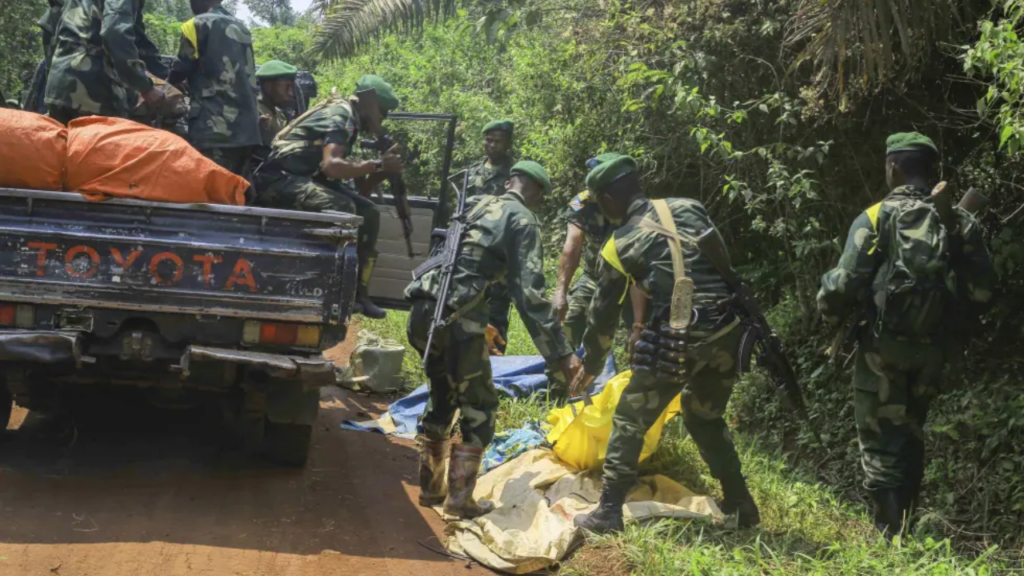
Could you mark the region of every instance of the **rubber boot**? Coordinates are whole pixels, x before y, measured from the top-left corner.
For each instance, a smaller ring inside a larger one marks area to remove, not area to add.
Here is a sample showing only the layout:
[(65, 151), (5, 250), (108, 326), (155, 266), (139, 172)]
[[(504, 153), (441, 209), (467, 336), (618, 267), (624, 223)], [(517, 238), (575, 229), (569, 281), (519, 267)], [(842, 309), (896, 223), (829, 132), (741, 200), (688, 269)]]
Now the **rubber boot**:
[(419, 445), (419, 481), (421, 492), (419, 499), (420, 506), (431, 507), (442, 504), (445, 500), (448, 492), (447, 477), (447, 465), (449, 445), (448, 441), (431, 440), (421, 435), (416, 438)]
[(872, 490), (871, 494), (874, 504), (874, 525), (890, 542), (902, 532), (903, 516), (904, 511), (901, 501), (902, 488), (897, 487)]
[(486, 501), (477, 502), (472, 495), (475, 488), (484, 450), (467, 444), (457, 444), (452, 446), (448, 474), (448, 495), (444, 502), (443, 511), (445, 515), (466, 519), (472, 519), (491, 512), (494, 508), (493, 503)]
[(622, 509), (630, 486), (625, 484), (604, 483), (598, 508), (590, 514), (577, 515), (574, 519), (575, 526), (597, 534), (605, 534), (611, 532), (620, 532), (624, 529), (624, 525)]
[(386, 317), (386, 311), (375, 305), (369, 297), (368, 290), (372, 274), (376, 259), (376, 253), (360, 254), (360, 270), (359, 283), (357, 288), (354, 312), (372, 319), (382, 319)]
[(724, 514), (736, 514), (738, 527), (743, 528), (757, 526), (760, 522), (759, 510), (753, 498), (741, 473), (738, 471), (720, 480), (724, 498), (721, 507)]

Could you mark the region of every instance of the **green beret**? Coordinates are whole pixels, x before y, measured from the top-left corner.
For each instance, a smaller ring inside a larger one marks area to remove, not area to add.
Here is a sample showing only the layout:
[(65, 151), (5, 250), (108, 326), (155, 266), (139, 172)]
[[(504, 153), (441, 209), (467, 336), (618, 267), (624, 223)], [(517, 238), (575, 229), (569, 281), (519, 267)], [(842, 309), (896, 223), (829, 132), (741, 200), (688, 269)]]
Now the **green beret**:
[(298, 68), (279, 60), (271, 60), (261, 65), (255, 74), (257, 78), (263, 80), (286, 79), (294, 79), (298, 72)]
[(492, 121), (485, 125), (481, 133), (484, 134), (496, 130), (500, 130), (512, 135), (514, 131), (514, 124), (511, 120), (505, 119), (501, 119)]
[(397, 109), (400, 103), (391, 86), (379, 76), (373, 75), (364, 75), (359, 80), (356, 87), (357, 91), (363, 91), (371, 89), (375, 90), (379, 102), (384, 111), (391, 111)]
[(510, 175), (522, 174), (528, 177), (541, 186), (546, 193), (550, 193), (552, 189), (552, 184), (548, 175), (543, 166), (536, 162), (532, 161), (520, 161), (513, 166), (510, 171)]
[(910, 132), (906, 133), (896, 133), (889, 136), (886, 142), (886, 156), (890, 155), (894, 153), (913, 150), (928, 149), (938, 155), (939, 151), (937, 147), (931, 139), (917, 132)]
[(594, 158), (599, 162), (591, 169), (586, 178), (586, 185), (589, 190), (596, 191), (610, 184), (621, 177), (638, 170), (637, 162), (631, 157), (620, 154), (607, 153)]

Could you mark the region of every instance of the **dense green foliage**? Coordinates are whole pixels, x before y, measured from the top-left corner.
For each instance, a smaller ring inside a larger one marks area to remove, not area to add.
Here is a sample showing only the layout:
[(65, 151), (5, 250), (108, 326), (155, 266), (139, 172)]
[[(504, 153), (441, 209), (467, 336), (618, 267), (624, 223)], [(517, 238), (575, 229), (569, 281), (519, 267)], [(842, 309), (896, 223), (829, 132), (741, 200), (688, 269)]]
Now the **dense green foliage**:
[(46, 2), (42, 0), (7, 0), (0, 12), (0, 42), (5, 47), (0, 57), (0, 91), (8, 98), (18, 98), (21, 92), (27, 88), (38, 62), (42, 57), (42, 46), (41, 37), (36, 22), (46, 9)]
[[(1024, 508), (1022, 432), (1015, 368), (1021, 357), (1013, 344), (1020, 331), (1021, 311), (1016, 298), (1024, 255), (1016, 209), (1021, 200), (1016, 149), (1000, 148), (1000, 127), (1018, 118), (1016, 67), (1021, 67), (1015, 36), (1003, 34), (1000, 47), (988, 48), (994, 26), (1011, 32), (1018, 22), (1015, 11), (993, 13), (991, 27), (952, 26), (928, 33), (947, 42), (925, 62), (916, 57), (889, 60), (897, 82), (885, 83), (884, 76), (838, 95), (838, 85), (821, 80), (829, 69), (798, 63), (804, 46), (787, 43), (787, 30), (800, 1), (737, 0), (591, 3), (553, 0), (543, 20), (488, 39), (475, 25), (481, 14), (470, 9), (445, 23), (428, 25), (418, 34), (390, 34), (343, 61), (321, 68), (321, 84), (347, 90), (363, 72), (380, 73), (396, 86), (406, 110), (454, 113), (463, 118), (455, 163), (461, 167), (482, 154), (478, 129), (492, 117), (509, 116), (518, 122), (518, 155), (543, 161), (559, 186), (546, 213), (549, 245), (559, 246), (565, 227), (555, 218), (567, 199), (581, 188), (585, 159), (602, 150), (623, 150), (641, 159), (647, 189), (652, 196), (685, 195), (703, 200), (731, 242), (734, 259), (765, 300), (776, 306), (772, 317), (788, 343), (803, 376), (814, 425), (822, 434), (824, 447), (802, 430), (755, 376), (740, 386), (730, 415), (739, 430), (759, 435), (763, 446), (779, 451), (803, 472), (830, 485), (852, 501), (862, 501), (846, 351), (833, 366), (824, 356), (833, 336), (816, 315), (814, 299), (821, 273), (834, 264), (852, 217), (884, 195), (883, 140), (892, 131), (916, 129), (932, 135), (944, 152), (943, 176), (961, 190), (974, 185), (993, 198), (993, 210), (984, 219), (1004, 294), (970, 342), (968, 361), (952, 371), (945, 394), (933, 406), (928, 433), (931, 458), (926, 483), (926, 531), (956, 536), (955, 545), (983, 550), (993, 541), (1015, 550), (1024, 536), (1019, 515)], [(991, 121), (984, 100), (991, 81), (1009, 111)], [(429, 148), (429, 143), (412, 141), (412, 148)], [(952, 49), (980, 41), (977, 48)], [(977, 79), (965, 78), (965, 64)]]

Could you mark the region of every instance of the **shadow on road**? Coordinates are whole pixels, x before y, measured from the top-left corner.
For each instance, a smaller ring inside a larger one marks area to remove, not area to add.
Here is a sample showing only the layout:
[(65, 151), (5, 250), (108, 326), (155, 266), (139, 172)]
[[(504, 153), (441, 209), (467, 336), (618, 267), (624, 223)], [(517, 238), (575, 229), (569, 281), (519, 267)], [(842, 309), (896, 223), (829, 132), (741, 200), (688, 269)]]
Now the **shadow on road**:
[(324, 395), (311, 458), (303, 470), (277, 468), (223, 447), (217, 422), (196, 412), (149, 408), (112, 399), (101, 407), (77, 410), (72, 419), (55, 420), (30, 413), (17, 431), (9, 432), (0, 445), (0, 543), (12, 544), (72, 544), (161, 542), (306, 555), (333, 554), (438, 561), (447, 560), (424, 548), (420, 542), (438, 547), (433, 531), (414, 500), (416, 455), (413, 446), (373, 434), (340, 431), (337, 423), (373, 406), (369, 402), (333, 388)]

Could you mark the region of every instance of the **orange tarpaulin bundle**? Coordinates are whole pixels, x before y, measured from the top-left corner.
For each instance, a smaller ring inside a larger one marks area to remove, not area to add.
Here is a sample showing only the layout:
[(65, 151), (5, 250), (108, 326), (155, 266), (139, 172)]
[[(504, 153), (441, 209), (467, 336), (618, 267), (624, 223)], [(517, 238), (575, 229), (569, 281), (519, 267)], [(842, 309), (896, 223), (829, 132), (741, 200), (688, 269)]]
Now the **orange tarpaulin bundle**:
[(103, 117), (87, 117), (74, 120), (69, 125), (67, 164), (65, 189), (81, 193), (91, 200), (103, 200), (111, 197), (130, 198), (159, 202), (190, 203), (207, 203), (243, 205), (245, 192), (249, 185), (246, 180), (229, 172), (203, 156), (184, 140), (173, 134), (124, 119)]
[(60, 123), (50, 118), (34, 113), (0, 108), (0, 157), (3, 165), (0, 169), (0, 186), (5, 187), (58, 191), (62, 189), (63, 175), (67, 146), (67, 129)]

